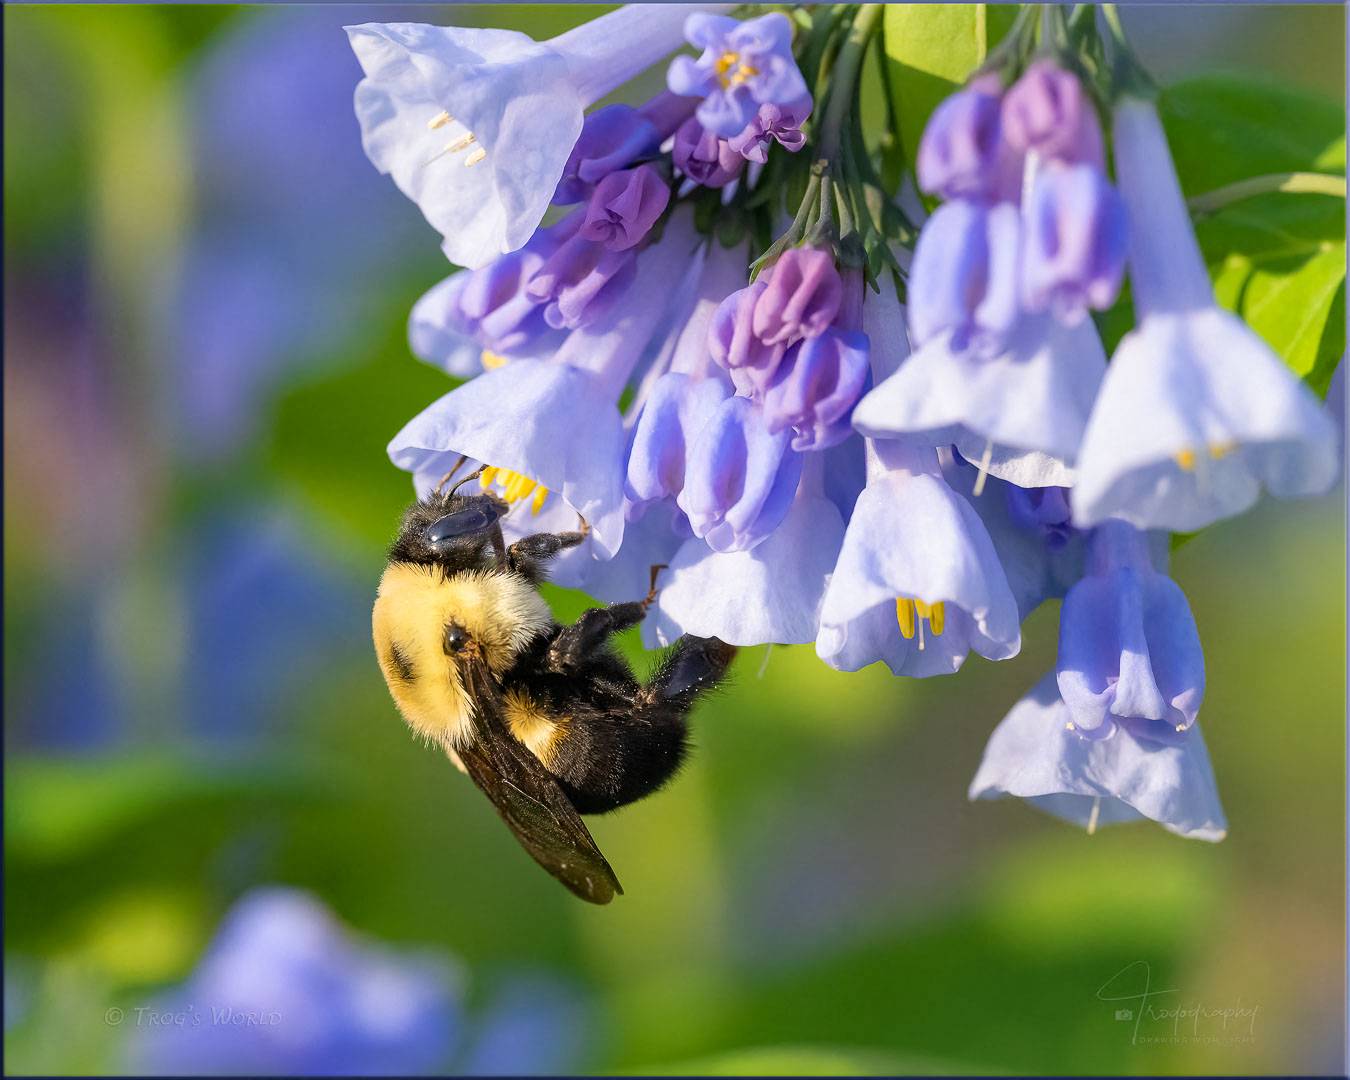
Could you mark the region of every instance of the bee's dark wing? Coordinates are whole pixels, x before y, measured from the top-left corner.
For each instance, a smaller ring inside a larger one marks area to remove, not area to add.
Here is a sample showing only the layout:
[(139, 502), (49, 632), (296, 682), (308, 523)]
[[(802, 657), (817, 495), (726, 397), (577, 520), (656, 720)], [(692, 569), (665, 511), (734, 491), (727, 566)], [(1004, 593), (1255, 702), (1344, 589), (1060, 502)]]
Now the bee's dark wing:
[(500, 691), (480, 656), (458, 658), (459, 669), (474, 706), (478, 739), (457, 751), (471, 779), (487, 795), (526, 851), (543, 867), (581, 899), (604, 905), (623, 889), (569, 799), (537, 758), (511, 735), (503, 713)]

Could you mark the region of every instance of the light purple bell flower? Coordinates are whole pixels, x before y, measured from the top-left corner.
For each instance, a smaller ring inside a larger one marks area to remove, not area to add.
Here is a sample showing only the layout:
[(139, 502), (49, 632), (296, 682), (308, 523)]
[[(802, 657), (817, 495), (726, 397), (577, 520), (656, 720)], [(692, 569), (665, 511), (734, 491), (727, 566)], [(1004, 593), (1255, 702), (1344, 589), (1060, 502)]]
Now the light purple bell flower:
[(731, 395), (731, 388), (719, 378), (697, 378), (681, 372), (671, 371), (660, 377), (654, 385), (635, 427), (630, 445), (626, 471), (625, 496), (635, 507), (679, 493), (684, 489), (687, 457), (691, 445), (723, 402)]
[(684, 29), (688, 42), (704, 51), (698, 58), (679, 56), (672, 61), (667, 74), (667, 84), (672, 93), (698, 96), (704, 98), (695, 113), (705, 129), (725, 139), (741, 134), (763, 104), (783, 105), (798, 101), (809, 92), (792, 54), (792, 23), (785, 14), (772, 13), (742, 22), (727, 16), (697, 12), (689, 16)]
[[(623, 534), (623, 463), (626, 438), (617, 402), (634, 369), (667, 318), (669, 302), (678, 291), (669, 287), (689, 273), (701, 241), (687, 212), (671, 217), (660, 242), (642, 251), (633, 288), (659, 302), (619, 305), (594, 324), (571, 332), (555, 355), (545, 360), (512, 360), (451, 391), (409, 422), (388, 446), (393, 463), (413, 473), (418, 492), (425, 495), (464, 453), (474, 461), (519, 474), (549, 490), (546, 503), (557, 497), (592, 524), (594, 541), (609, 556), (618, 550)], [(523, 501), (505, 518), (503, 531), (538, 532)]]
[(1129, 264), (1138, 324), (1121, 342), (1110, 365), (1083, 441), (1078, 480), (1073, 492), (1074, 520), (1088, 526), (1116, 516), (1143, 528), (1191, 531), (1245, 510), (1255, 502), (1262, 486), (1280, 498), (1327, 492), (1340, 472), (1339, 434), (1325, 409), (1254, 331), (1233, 314), (1218, 309), (1157, 115), (1151, 103), (1127, 97), (1114, 111), (1115, 161), (1120, 188), (1131, 217)]
[(762, 105), (741, 133), (731, 138), (728, 143), (731, 149), (748, 161), (765, 164), (770, 146), (775, 140), (789, 152), (797, 152), (805, 146), (806, 136), (800, 127), (811, 114), (813, 104), (811, 96), (807, 95), (796, 101), (784, 105), (768, 103)]
[(1057, 680), (1076, 730), (1087, 739), (1110, 738), (1120, 726), (1140, 737), (1163, 743), (1175, 742), (1194, 724), (1202, 703), (1205, 683), (1204, 661), (1198, 633), (1184, 593), (1171, 579), (1153, 569), (1146, 535), (1121, 521), (1108, 521), (1097, 527), (1089, 541), (1087, 573), (1066, 595), (1061, 611)]
[(920, 190), (947, 200), (963, 199), (977, 201), (1016, 200), (1020, 189), (1021, 159), (1003, 139), (1001, 131), (999, 79), (995, 75), (981, 77), (942, 101), (932, 113), (921, 137), (916, 157), (916, 175)]
[(843, 536), (844, 524), (836, 505), (826, 496), (823, 484), (824, 454), (808, 454), (800, 468), (800, 484), (787, 512), (777, 527), (753, 548), (712, 553), (701, 539), (691, 539), (681, 546), (658, 581), (661, 591), (642, 631), (649, 645), (670, 645), (682, 635), (715, 636), (731, 644), (745, 646), (768, 643), (807, 643), (816, 638), (820, 606)]
[(1096, 166), (1048, 164), (1038, 168), (1023, 210), (1022, 288), (1021, 297), (1024, 309), (1035, 312), (1049, 310), (1059, 321), (1072, 325), (1082, 320), (1090, 309), (1106, 310), (1115, 302), (1124, 274), (1129, 227), (1124, 204), (1118, 192)]
[(367, 156), (409, 196), (444, 238), (443, 249), (453, 263), (474, 268), (524, 245), (543, 218), (583, 127), (585, 109), (676, 48), (687, 16), (702, 5), (630, 4), (539, 44), (516, 31), (401, 23), (370, 23), (345, 28), (366, 76), (357, 87), (355, 105)]
[(969, 791), (970, 800), (1017, 796), (1043, 810), (1094, 832), (1098, 826), (1150, 819), (1177, 835), (1214, 842), (1224, 839), (1228, 828), (1199, 726), (1191, 728), (1180, 741), (1169, 745), (1143, 738), (1124, 728), (1106, 740), (1083, 739), (1072, 727), (1072, 713), (1062, 699), (1052, 670), (1009, 712), (991, 736)]
[(992, 543), (977, 513), (941, 477), (936, 452), (879, 440), (869, 445), (868, 482), (855, 505), (821, 613), (816, 653), (830, 666), (851, 672), (881, 659), (896, 674), (923, 677), (958, 671), (971, 649), (992, 660), (1011, 658), (1021, 649), (1018, 609)]
[(1106, 170), (1101, 126), (1093, 103), (1077, 76), (1046, 59), (1033, 62), (1002, 98), (1001, 122), (1003, 138), (1018, 152), (1037, 154), (1041, 159), (1091, 165), (1099, 172)]
[(944, 334), (950, 334), (951, 348), (988, 357), (1002, 350), (1018, 321), (1021, 224), (1017, 207), (1004, 202), (992, 207), (966, 200), (956, 200), (939, 207), (921, 230), (909, 275), (908, 302), (910, 341), (916, 350)]
[(587, 207), (584, 221), (577, 233), (581, 238), (602, 244), (611, 251), (626, 251), (642, 241), (669, 204), (671, 188), (657, 169), (645, 164), (635, 168), (611, 173), (598, 183)]
[(1004, 352), (986, 361), (953, 346), (951, 334), (942, 335), (917, 350), (895, 373), (864, 396), (853, 412), (853, 426), (865, 435), (880, 438), (899, 438), (922, 446), (954, 444), (963, 457), (990, 474), (1025, 487), (1068, 486), (1074, 482), (1074, 463), (1105, 367), (1105, 355), (1091, 319), (1069, 328), (1047, 314), (1022, 316)]
[(704, 129), (697, 118), (691, 117), (677, 131), (672, 151), (673, 161), (679, 171), (698, 184), (711, 188), (721, 188), (739, 177), (745, 168), (746, 160), (741, 154), (732, 148), (728, 140)]
[(731, 397), (718, 404), (688, 450), (685, 482), (676, 502), (689, 518), (693, 530), (714, 552), (747, 551), (763, 541), (781, 523), (793, 501), (802, 469), (802, 455), (791, 448), (791, 432), (769, 433), (761, 407), (746, 397)]
[[(970, 504), (945, 483), (934, 448), (866, 439), (866, 484), (851, 510), (842, 547), (823, 602), (816, 645), (818, 656), (835, 669), (853, 671), (883, 659), (894, 673), (920, 677), (957, 671), (971, 647), (994, 660), (1014, 655), (1021, 645), (1017, 606), (988, 535)], [(873, 343), (871, 357), (874, 378), (884, 379), (906, 359), (905, 313), (889, 280), (878, 297), (869, 297), (863, 308), (863, 326)]]

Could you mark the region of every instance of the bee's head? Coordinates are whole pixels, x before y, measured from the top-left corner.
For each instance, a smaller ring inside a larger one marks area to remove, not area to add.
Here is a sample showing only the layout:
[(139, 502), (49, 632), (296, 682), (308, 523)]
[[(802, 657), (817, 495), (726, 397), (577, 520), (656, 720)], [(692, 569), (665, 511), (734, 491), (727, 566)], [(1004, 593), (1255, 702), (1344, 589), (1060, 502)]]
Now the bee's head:
[(490, 558), (491, 543), (499, 521), (507, 512), (508, 504), (496, 495), (483, 492), (469, 495), (433, 493), (405, 509), (398, 534), (390, 550), (389, 561), (437, 565), (453, 570), (479, 568)]

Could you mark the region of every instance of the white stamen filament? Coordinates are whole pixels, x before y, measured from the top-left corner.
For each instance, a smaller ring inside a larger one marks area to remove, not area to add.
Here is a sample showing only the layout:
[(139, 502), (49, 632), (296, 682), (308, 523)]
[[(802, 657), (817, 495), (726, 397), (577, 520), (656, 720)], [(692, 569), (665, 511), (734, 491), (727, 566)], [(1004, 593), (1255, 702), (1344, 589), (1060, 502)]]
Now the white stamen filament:
[(1087, 826), (1087, 832), (1090, 836), (1094, 834), (1098, 823), (1101, 801), (1100, 797), (1095, 797)]
[(973, 497), (979, 497), (983, 492), (987, 478), (989, 466), (992, 458), (992, 440), (988, 440), (986, 446), (983, 457), (979, 466), (979, 472), (972, 491)]

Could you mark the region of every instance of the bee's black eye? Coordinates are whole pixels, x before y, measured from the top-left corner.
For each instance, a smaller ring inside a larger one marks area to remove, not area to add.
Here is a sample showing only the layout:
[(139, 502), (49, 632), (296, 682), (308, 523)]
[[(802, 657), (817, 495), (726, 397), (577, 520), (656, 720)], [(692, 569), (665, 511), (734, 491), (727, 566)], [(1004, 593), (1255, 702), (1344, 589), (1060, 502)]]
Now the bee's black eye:
[(490, 528), (497, 521), (499, 516), (494, 507), (486, 504), (469, 507), (441, 517), (428, 527), (425, 535), (428, 542), (434, 545), (452, 539), (482, 532)]
[(443, 634), (443, 651), (448, 655), (455, 655), (462, 651), (467, 644), (469, 637), (467, 631), (457, 623), (452, 622), (446, 625)]

